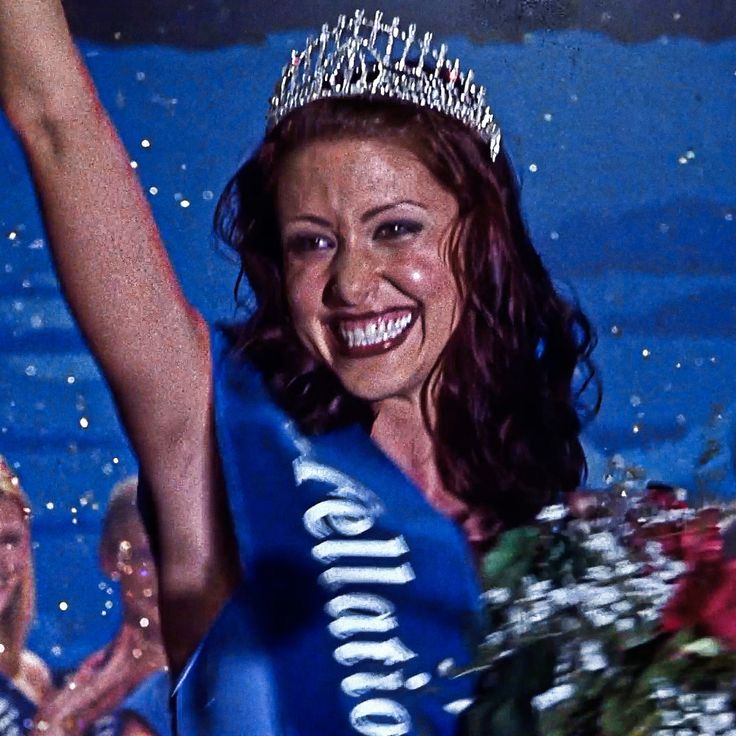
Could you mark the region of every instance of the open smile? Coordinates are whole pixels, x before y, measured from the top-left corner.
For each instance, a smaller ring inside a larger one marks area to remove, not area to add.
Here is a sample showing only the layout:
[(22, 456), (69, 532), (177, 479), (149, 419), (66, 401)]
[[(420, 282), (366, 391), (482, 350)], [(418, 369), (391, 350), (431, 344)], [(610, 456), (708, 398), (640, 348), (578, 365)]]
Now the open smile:
[(333, 319), (330, 324), (341, 354), (347, 357), (358, 358), (381, 354), (397, 347), (404, 342), (416, 320), (417, 314), (415, 310), (404, 308), (394, 308), (381, 313), (369, 313), (361, 315), (347, 315)]

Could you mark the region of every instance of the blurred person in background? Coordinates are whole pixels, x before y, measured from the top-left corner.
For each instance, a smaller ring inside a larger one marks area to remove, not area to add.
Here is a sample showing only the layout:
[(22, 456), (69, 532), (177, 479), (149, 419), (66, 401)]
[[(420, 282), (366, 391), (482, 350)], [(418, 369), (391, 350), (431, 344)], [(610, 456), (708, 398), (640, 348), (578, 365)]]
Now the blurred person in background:
[(163, 736), (170, 732), (167, 709), (169, 685), (166, 659), (161, 638), (156, 574), (149, 544), (136, 504), (137, 478), (129, 478), (116, 485), (111, 494), (104, 520), (100, 548), (100, 566), (110, 578), (119, 582), (122, 607), (122, 625), (110, 643), (87, 658), (76, 672), (68, 677), (64, 687), (41, 706), (36, 718), (38, 730), (50, 735), (101, 736)]
[(26, 648), (26, 638), (34, 615), (35, 603), (35, 582), (30, 539), (30, 505), (20, 485), (19, 479), (0, 455), (0, 735), (28, 733), (37, 705), (51, 690), (51, 681), (48, 667), (38, 656)]

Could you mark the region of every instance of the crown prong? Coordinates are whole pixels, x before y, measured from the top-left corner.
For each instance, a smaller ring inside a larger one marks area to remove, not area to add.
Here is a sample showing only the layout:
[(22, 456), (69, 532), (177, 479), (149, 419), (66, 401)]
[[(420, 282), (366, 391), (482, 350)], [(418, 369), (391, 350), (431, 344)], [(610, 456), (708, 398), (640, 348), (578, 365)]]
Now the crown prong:
[(429, 54), (432, 37), (432, 32), (426, 32), (422, 40), (420, 47), (420, 54), (417, 65), (416, 71), (417, 77), (422, 75), (426, 56)]
[[(501, 132), (485, 101), (486, 89), (476, 85), (474, 71), (461, 72), (459, 59), (447, 59), (447, 45), (441, 44), (438, 51), (431, 48), (432, 34), (426, 32), (420, 41), (416, 36), (416, 24), (409, 25), (405, 33), (399, 28), (399, 18), (393, 18), (391, 25), (383, 23), (383, 15), (379, 10), (369, 21), (365, 16), (365, 11), (357, 10), (351, 19), (342, 14), (333, 29), (324, 24), (318, 37), (309, 37), (303, 52), (292, 51), (290, 63), (285, 66), (267, 114), (267, 130), (272, 130), (289, 113), (317, 99), (370, 94), (408, 102), (451, 116), (473, 129), (488, 143), (492, 161), (499, 153)], [(418, 59), (407, 72), (406, 66), (414, 43), (418, 46)], [(394, 54), (397, 38), (404, 44), (400, 53)]]

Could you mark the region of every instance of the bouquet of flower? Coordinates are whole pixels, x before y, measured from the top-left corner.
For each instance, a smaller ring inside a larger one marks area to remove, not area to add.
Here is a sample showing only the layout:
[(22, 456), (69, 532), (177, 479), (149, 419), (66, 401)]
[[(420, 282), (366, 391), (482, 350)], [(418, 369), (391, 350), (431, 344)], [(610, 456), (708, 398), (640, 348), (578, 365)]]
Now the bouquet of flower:
[(688, 508), (678, 490), (658, 484), (639, 494), (592, 492), (573, 493), (567, 506), (546, 507), (537, 518), (537, 525), (507, 531), (484, 560), (482, 570), (488, 631), (471, 671), (481, 670), (481, 689), (474, 705), (466, 712), (463, 729), (466, 736), (689, 736), (697, 734), (736, 734), (736, 568), (729, 525), (733, 509), (726, 507)]

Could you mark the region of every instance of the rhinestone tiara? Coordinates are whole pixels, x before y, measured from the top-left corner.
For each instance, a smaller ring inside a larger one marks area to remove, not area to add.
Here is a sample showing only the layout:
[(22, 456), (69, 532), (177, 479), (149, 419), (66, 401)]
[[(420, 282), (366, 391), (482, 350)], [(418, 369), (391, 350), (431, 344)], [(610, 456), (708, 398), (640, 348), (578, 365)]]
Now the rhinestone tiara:
[(452, 117), (476, 131), (489, 146), (492, 162), (500, 150), (501, 132), (490, 108), (485, 101), (486, 89), (475, 84), (473, 71), (461, 72), (458, 59), (451, 61), (447, 54), (447, 47), (444, 43), (438, 49), (430, 47), (432, 34), (427, 32), (420, 40), (416, 35), (416, 25), (411, 23), (405, 31), (399, 28), (399, 18), (394, 17), (390, 25), (382, 22), (383, 15), (379, 10), (372, 19), (367, 19), (363, 10), (357, 10), (351, 19), (341, 14), (334, 29), (323, 24), (319, 37), (308, 37), (304, 51), (294, 50), (271, 99), (267, 119), (267, 131), (271, 131), (291, 112), (316, 100), (326, 98), (363, 96), (395, 99), (436, 110)]

